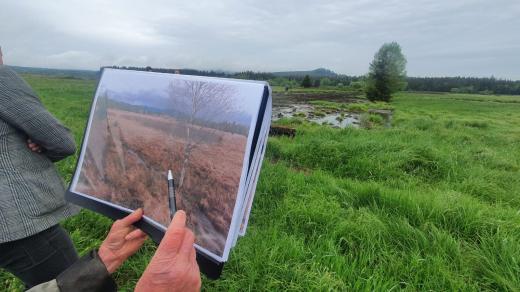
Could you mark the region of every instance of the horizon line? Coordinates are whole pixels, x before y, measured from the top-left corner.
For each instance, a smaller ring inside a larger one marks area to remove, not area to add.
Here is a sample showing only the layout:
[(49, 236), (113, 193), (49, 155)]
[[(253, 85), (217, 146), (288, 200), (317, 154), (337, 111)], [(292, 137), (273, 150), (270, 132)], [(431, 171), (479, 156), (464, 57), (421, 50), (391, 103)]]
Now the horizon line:
[[(339, 77), (343, 76), (352, 77), (361, 77), (367, 74), (358, 75), (354, 74), (351, 75), (342, 73), (338, 73), (330, 69), (323, 67), (307, 70), (299, 70), (277, 71), (255, 71), (250, 69), (239, 71), (216, 69), (206, 69), (184, 68), (167, 68), (163, 67), (141, 66), (113, 65), (109, 65), (101, 66), (98, 70), (93, 69), (65, 68), (41, 67), (36, 67), (6, 64), (3, 65), (10, 67), (14, 67), (36, 69), (52, 70), (61, 71), (76, 71), (99, 72), (102, 68), (115, 66), (121, 68), (121, 67), (130, 68), (145, 68), (149, 67), (152, 69), (181, 70), (192, 70), (201, 71), (229, 73), (231, 74), (244, 72), (263, 73), (280, 73), (303, 72), (311, 72), (316, 70), (323, 69), (330, 71), (337, 75)], [(488, 76), (455, 75), (447, 75), (427, 76), (423, 75), (415, 76), (408, 75), (405, 77), (416, 78), (454, 78), (458, 77), (467, 78), (477, 78), (481, 79), (488, 78), (494, 78), (497, 80), (513, 81), (516, 82), (520, 81), (520, 78), (516, 79), (512, 78), (498, 77), (494, 75), (496, 74), (492, 74)], [(328, 78), (330, 77), (324, 76), (323, 78)]]

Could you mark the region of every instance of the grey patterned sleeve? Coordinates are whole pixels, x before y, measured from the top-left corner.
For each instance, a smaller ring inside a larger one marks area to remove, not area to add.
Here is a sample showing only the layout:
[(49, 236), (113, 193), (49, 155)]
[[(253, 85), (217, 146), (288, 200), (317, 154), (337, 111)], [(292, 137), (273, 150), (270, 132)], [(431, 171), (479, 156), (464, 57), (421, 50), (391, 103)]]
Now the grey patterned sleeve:
[(53, 161), (57, 161), (62, 159), (75, 153), (76, 147), (71, 131), (60, 123), (50, 112), (48, 112), (38, 97), (26, 82), (13, 71), (5, 66), (0, 66), (0, 118), (19, 130), (24, 132), (31, 140), (44, 148), (44, 154)]

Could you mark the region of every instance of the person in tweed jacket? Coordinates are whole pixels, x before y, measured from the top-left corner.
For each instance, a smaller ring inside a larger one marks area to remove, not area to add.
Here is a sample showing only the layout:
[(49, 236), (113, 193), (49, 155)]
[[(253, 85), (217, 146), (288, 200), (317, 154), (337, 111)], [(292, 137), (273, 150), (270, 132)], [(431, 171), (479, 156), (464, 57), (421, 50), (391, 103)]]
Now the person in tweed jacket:
[(0, 266), (13, 274), (23, 281), (28, 288), (53, 279), (79, 258), (68, 233), (58, 225), (60, 221), (77, 213), (78, 209), (67, 203), (64, 198), (65, 189), (62, 180), (53, 163), (74, 154), (76, 149), (75, 143), (70, 131), (46, 110), (39, 98), (26, 82), (11, 69), (0, 63)]

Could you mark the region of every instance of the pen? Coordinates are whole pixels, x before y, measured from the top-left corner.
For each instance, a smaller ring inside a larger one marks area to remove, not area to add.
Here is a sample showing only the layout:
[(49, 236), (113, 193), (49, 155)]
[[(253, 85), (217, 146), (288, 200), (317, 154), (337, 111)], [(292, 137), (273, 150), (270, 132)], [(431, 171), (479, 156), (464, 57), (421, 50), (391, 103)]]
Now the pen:
[(169, 203), (170, 215), (170, 219), (173, 219), (173, 217), (176, 211), (176, 206), (175, 189), (175, 185), (173, 177), (171, 170), (168, 170), (168, 177), (167, 175), (168, 181), (168, 195)]

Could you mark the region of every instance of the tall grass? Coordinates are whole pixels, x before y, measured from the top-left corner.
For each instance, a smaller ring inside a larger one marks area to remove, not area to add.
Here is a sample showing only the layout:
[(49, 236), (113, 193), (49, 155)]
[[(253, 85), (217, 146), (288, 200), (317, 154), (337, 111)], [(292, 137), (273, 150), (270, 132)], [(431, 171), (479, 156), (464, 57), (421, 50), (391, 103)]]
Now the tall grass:
[[(216, 281), (203, 280), (204, 290), (432, 290), (436, 291), (455, 290), (475, 291), (480, 290), (516, 291), (520, 288), (520, 122), (520, 97), (504, 97), (449, 94), (437, 95), (403, 93), (398, 95), (392, 105), (395, 109), (393, 128), (378, 126), (371, 129), (335, 129), (295, 120), (280, 121), (298, 128), (296, 138), (270, 138), (247, 234), (238, 243), (225, 267), (222, 278)], [(26, 76), (52, 112), (73, 129), (78, 143), (81, 138), (94, 86), (92, 82)], [(99, 245), (111, 224), (111, 220), (87, 211), (64, 222), (81, 254)], [(122, 291), (130, 291), (156, 248), (149, 241), (143, 250), (129, 260), (115, 276)], [(6, 272), (0, 275), (0, 290), (16, 291), (22, 288), (21, 284)], [(76, 159), (70, 158), (58, 165), (65, 180), (70, 180)]]

